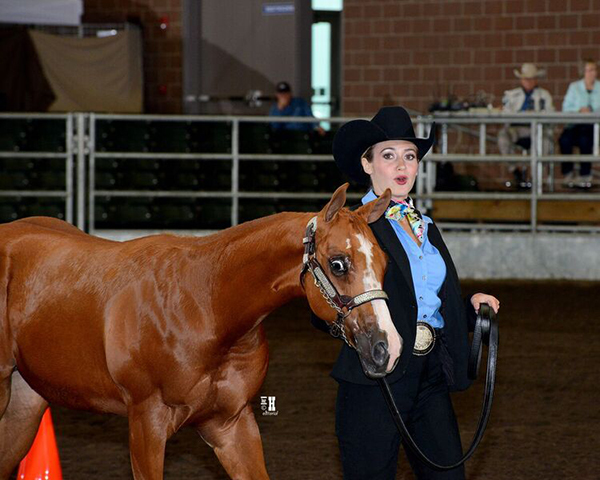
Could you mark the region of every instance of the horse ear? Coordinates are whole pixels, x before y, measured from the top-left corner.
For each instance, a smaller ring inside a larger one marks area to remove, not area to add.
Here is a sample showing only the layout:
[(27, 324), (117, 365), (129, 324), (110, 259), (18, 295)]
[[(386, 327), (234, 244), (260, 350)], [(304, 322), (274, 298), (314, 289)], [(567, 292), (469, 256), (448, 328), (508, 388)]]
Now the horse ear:
[(346, 191), (350, 183), (345, 183), (336, 190), (332, 196), (331, 200), (328, 203), (323, 210), (324, 212), (325, 222), (330, 222), (336, 215), (341, 208), (345, 205), (346, 201)]
[(386, 211), (389, 205), (391, 198), (391, 193), (390, 189), (386, 189), (384, 193), (375, 200), (372, 201), (359, 208), (356, 212), (362, 215), (366, 218), (367, 223), (371, 224), (380, 218), (382, 214)]

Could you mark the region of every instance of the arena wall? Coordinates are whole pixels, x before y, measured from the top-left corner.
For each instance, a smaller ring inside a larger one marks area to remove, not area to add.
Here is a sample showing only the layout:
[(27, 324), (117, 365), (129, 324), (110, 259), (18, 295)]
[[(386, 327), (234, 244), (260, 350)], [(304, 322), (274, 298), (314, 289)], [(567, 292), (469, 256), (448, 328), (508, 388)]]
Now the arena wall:
[(545, 280), (557, 279), (568, 280), (600, 280), (600, 262), (598, 262), (598, 239), (596, 234), (550, 233), (469, 233), (455, 233), (445, 232), (444, 238), (456, 264), (460, 277), (464, 279), (512, 279)]
[[(523, 280), (569, 280), (600, 281), (600, 262), (598, 262), (598, 240), (595, 234), (553, 233), (514, 233), (484, 232), (474, 233), (444, 232), (444, 239), (451, 253), (461, 279), (494, 280), (516, 279)], [(145, 235), (165, 233), (161, 230), (140, 232), (123, 230), (119, 231), (113, 230), (96, 233), (103, 238), (119, 241), (128, 241)]]
[(600, 0), (441, 0), (433, 1), (411, 0), (344, 0), (343, 23), (344, 30), (343, 85), (343, 115), (371, 115), (384, 104), (401, 104), (424, 113), (432, 102), (451, 93), (463, 98), (480, 91), (493, 94), (493, 104), (500, 107), (503, 91), (519, 85), (512, 71), (525, 62), (534, 62), (548, 71), (539, 84), (551, 92), (559, 109), (569, 82), (580, 78), (580, 60), (589, 57), (600, 59)]

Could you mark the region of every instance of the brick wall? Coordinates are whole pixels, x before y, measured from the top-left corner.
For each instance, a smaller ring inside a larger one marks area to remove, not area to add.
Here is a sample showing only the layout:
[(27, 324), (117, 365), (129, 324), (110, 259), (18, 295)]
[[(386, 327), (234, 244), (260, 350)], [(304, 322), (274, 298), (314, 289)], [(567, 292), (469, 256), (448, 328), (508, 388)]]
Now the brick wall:
[(451, 93), (463, 98), (481, 90), (494, 95), (493, 105), (500, 106), (503, 91), (519, 85), (512, 72), (525, 62), (534, 62), (547, 71), (547, 76), (539, 84), (549, 90), (559, 109), (568, 83), (580, 77), (579, 62), (584, 57), (600, 58), (600, 0), (438, 0), (434, 1), (412, 0), (344, 0), (343, 115), (373, 115), (383, 104), (401, 104), (425, 113), (433, 100)]
[[(181, 0), (84, 0), (84, 22), (124, 22), (128, 21), (139, 22), (143, 30), (144, 46), (145, 108), (146, 113), (180, 113), (182, 109), (182, 45)], [(165, 16), (168, 20), (167, 29), (161, 29), (160, 25)]]

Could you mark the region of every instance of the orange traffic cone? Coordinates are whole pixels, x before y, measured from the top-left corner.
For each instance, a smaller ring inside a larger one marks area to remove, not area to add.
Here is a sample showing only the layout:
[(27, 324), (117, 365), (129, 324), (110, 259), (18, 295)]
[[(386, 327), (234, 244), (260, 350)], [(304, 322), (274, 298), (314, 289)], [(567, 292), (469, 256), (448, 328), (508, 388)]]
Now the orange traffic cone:
[(48, 408), (43, 417), (35, 439), (28, 453), (20, 464), (17, 476), (17, 480), (62, 480), (62, 474), (54, 431), (50, 411)]

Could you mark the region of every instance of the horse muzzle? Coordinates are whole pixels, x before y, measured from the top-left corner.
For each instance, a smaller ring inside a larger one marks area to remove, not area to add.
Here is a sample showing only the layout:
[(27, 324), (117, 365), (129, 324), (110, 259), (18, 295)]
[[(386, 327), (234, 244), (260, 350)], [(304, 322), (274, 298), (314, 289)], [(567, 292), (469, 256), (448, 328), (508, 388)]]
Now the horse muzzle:
[(357, 352), (364, 372), (371, 379), (382, 378), (393, 371), (400, 357), (400, 351), (389, 372), (388, 367), (390, 356), (387, 334), (376, 327), (369, 332), (355, 334), (355, 343)]

